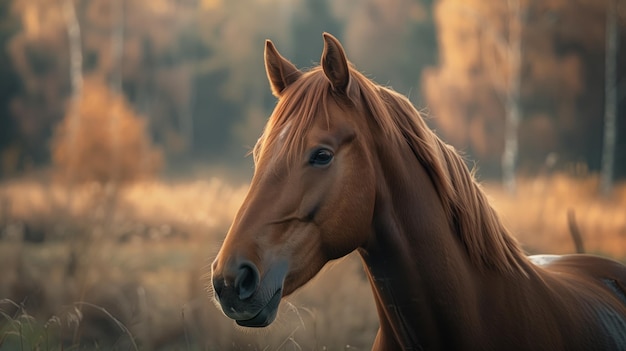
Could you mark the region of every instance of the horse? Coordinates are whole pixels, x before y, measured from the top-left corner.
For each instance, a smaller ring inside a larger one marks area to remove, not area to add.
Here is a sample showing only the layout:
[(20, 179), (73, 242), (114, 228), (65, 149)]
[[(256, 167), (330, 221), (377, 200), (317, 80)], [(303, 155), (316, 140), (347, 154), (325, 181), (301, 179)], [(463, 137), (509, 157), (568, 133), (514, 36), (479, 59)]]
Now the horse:
[(367, 78), (348, 61), (342, 44), (330, 34), (323, 33), (324, 47), (319, 66), (302, 71), (280, 54), (270, 40), (266, 41), (264, 56), (267, 76), (277, 103), (259, 139), (252, 151), (255, 167), (248, 192), (211, 267), (213, 296), (225, 315), (244, 327), (266, 327), (275, 320), (281, 299), (311, 280), (325, 264), (356, 250), (360, 256), (374, 296), (379, 322), (372, 350), (626, 350), (626, 266), (614, 260), (591, 255), (527, 256), (498, 216), (462, 156), (436, 135), (406, 97)]

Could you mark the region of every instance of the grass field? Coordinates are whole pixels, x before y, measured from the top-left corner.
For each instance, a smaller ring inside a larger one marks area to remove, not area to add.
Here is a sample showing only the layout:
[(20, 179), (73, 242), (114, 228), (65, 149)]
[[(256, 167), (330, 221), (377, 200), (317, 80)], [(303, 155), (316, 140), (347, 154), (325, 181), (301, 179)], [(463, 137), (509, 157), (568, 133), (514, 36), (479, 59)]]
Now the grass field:
[[(118, 188), (89, 185), (68, 188), (40, 181), (13, 181), (0, 184), (0, 350), (135, 350), (369, 350), (377, 328), (377, 319), (369, 288), (358, 258), (353, 254), (329, 265), (312, 281), (282, 304), (279, 318), (270, 328), (252, 332), (235, 327), (212, 303), (206, 288), (208, 265), (216, 253), (234, 214), (246, 193), (247, 185), (230, 184), (216, 177), (205, 180), (178, 182), (145, 182)], [(497, 185), (485, 184), (485, 188), (507, 224), (529, 252), (572, 253), (574, 248), (567, 222), (568, 211), (573, 212), (587, 251), (626, 260), (626, 185), (618, 186), (609, 198), (597, 198), (597, 178), (573, 179), (559, 174), (539, 179), (520, 180), (517, 196), (507, 195)]]

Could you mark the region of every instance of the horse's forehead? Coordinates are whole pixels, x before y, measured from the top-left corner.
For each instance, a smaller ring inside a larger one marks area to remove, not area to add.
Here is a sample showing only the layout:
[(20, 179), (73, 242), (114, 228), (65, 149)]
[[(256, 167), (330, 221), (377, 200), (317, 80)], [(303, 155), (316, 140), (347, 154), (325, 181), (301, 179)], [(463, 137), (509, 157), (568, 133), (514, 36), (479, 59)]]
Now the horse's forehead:
[(287, 138), (289, 134), (293, 133), (302, 128), (307, 128), (303, 131), (305, 136), (316, 135), (334, 130), (346, 124), (350, 113), (347, 108), (343, 108), (332, 98), (327, 98), (325, 102), (324, 106), (319, 106), (314, 114), (309, 116), (301, 116), (295, 115), (289, 116), (287, 120), (276, 130), (277, 136), (277, 140), (283, 141)]
[(293, 126), (294, 123), (293, 120), (288, 120), (280, 129), (280, 130), (278, 134), (278, 141), (282, 143), (285, 139), (291, 130)]

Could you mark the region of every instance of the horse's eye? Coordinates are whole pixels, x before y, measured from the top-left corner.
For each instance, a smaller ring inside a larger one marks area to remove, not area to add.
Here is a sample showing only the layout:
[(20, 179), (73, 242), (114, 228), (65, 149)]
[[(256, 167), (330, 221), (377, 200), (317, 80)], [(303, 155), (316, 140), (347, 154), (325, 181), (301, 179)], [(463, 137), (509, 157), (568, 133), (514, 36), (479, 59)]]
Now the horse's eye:
[(320, 148), (313, 151), (311, 155), (309, 160), (309, 164), (320, 167), (328, 165), (332, 160), (334, 156), (333, 152), (329, 150), (324, 148)]

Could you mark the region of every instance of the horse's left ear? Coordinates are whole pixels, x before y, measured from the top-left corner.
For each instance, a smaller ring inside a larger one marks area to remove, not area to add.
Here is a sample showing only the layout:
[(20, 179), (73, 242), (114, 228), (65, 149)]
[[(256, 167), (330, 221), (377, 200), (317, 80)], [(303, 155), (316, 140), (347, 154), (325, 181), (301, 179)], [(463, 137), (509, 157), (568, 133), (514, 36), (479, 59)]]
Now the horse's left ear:
[(324, 48), (321, 59), (321, 65), (326, 76), (329, 80), (334, 90), (338, 92), (345, 93), (350, 81), (350, 76), (347, 59), (343, 48), (340, 42), (335, 37), (328, 33), (323, 33), (324, 44)]
[(270, 40), (266, 40), (265, 53), (265, 63), (267, 76), (273, 93), (276, 97), (280, 97), (286, 88), (301, 77), (302, 72), (299, 70), (290, 62), (282, 56), (280, 54)]

